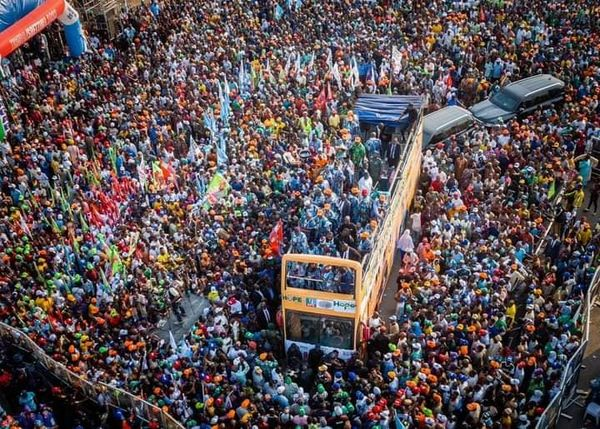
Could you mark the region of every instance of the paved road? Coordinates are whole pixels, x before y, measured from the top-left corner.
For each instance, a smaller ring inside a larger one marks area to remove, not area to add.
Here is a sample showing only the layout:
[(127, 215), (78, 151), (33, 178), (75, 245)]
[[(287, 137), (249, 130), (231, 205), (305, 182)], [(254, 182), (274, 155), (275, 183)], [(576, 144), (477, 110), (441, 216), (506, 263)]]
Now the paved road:
[(174, 338), (178, 342), (190, 331), (193, 325), (199, 318), (205, 309), (210, 305), (207, 299), (202, 296), (191, 294), (184, 298), (183, 306), (186, 313), (182, 324), (177, 324), (177, 318), (172, 314), (168, 320), (159, 322), (160, 327), (158, 327), (153, 333), (157, 335), (162, 339), (169, 342), (169, 330), (173, 333)]
[(397, 280), (399, 275), (399, 271), (401, 266), (401, 262), (398, 254), (396, 254), (391, 274), (383, 294), (382, 300), (379, 307), (379, 312), (381, 316), (387, 323), (391, 315), (395, 314), (396, 303), (394, 296), (397, 290)]

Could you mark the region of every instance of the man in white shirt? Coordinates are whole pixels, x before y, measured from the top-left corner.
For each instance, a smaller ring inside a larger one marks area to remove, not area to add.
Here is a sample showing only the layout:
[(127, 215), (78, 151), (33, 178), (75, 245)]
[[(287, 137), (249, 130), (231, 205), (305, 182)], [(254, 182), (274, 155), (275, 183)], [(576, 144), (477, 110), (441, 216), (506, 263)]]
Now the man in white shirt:
[(372, 179), (369, 174), (368, 172), (364, 172), (363, 175), (359, 181), (358, 183), (360, 191), (367, 190), (368, 195), (370, 194), (372, 189), (373, 183)]

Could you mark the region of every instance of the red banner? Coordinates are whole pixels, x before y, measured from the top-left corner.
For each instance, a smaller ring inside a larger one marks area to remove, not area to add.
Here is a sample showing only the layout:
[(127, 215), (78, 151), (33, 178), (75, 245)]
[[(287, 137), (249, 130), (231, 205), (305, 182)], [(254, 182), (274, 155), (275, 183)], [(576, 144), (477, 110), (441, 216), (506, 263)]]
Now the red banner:
[(269, 237), (270, 243), (270, 247), (273, 253), (277, 254), (279, 257), (281, 254), (281, 245), (283, 241), (283, 223), (280, 219), (272, 230)]
[(60, 16), (62, 15), (65, 9), (65, 0), (48, 0), (8, 28), (0, 33), (0, 57), (6, 57), (48, 26)]

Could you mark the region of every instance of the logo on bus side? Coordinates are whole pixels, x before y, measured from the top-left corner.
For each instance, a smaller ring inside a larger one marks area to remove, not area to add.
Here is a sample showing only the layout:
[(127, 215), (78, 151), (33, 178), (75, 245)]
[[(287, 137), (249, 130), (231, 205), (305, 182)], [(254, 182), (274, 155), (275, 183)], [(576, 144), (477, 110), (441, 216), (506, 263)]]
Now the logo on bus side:
[(326, 300), (322, 300), (311, 298), (306, 298), (306, 304), (308, 307), (325, 309), (330, 310), (341, 312), (349, 313), (353, 313), (356, 309), (356, 305), (354, 301), (350, 301), (332, 300), (334, 301)]
[(289, 295), (284, 295), (283, 298), (284, 300), (295, 303), (301, 304), (302, 302), (302, 297)]
[(333, 309), (337, 311), (346, 312), (350, 313), (355, 312), (356, 308), (356, 303), (353, 301), (344, 301), (336, 300), (334, 301), (333, 302)]
[(335, 300), (324, 300), (313, 298), (303, 298), (298, 296), (288, 295), (283, 295), (283, 300), (294, 303), (299, 304), (303, 304), (307, 307), (313, 308), (317, 308), (329, 310), (346, 313), (354, 313), (356, 310), (356, 305), (355, 301)]

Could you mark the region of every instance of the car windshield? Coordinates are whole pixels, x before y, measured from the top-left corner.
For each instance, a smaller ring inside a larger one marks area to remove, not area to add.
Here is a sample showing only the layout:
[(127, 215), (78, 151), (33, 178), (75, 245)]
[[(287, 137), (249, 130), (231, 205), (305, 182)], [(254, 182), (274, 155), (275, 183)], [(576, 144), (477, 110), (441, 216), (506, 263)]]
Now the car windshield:
[(519, 104), (519, 100), (509, 93), (505, 91), (500, 91), (490, 99), (491, 102), (502, 109), (511, 112), (515, 112)]

